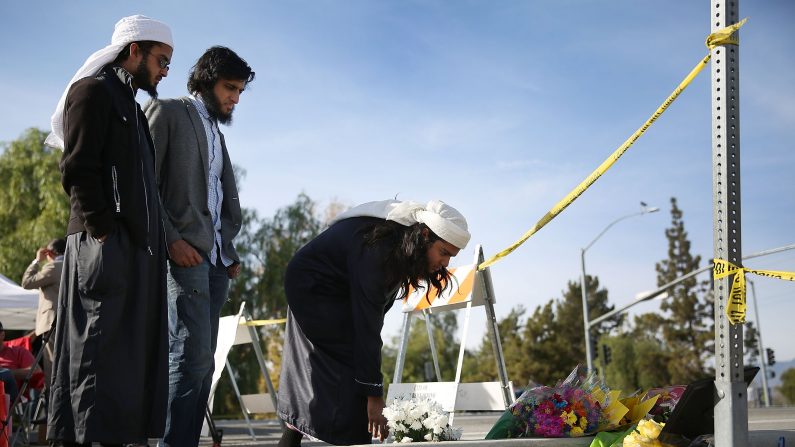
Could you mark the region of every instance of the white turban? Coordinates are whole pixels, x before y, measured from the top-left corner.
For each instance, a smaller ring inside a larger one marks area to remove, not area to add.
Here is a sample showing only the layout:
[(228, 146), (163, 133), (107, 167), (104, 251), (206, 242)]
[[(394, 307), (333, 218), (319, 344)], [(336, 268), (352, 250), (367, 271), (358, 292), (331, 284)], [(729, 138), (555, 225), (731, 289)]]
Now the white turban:
[(104, 48), (91, 55), (68, 83), (51, 118), (52, 133), (48, 136), (44, 143), (50, 146), (63, 149), (64, 145), (63, 136), (63, 115), (66, 97), (72, 84), (83, 78), (96, 75), (106, 65), (114, 61), (124, 47), (132, 42), (143, 41), (156, 41), (174, 47), (171, 31), (167, 25), (157, 20), (141, 15), (133, 15), (121, 19), (116, 23), (110, 44)]
[(467, 222), (463, 215), (454, 208), (439, 200), (434, 200), (425, 205), (410, 201), (386, 200), (382, 201), (370, 202), (356, 206), (337, 216), (331, 223), (353, 217), (377, 217), (393, 221), (405, 226), (409, 226), (418, 223), (423, 223), (439, 237), (460, 249), (464, 249), (470, 239)]

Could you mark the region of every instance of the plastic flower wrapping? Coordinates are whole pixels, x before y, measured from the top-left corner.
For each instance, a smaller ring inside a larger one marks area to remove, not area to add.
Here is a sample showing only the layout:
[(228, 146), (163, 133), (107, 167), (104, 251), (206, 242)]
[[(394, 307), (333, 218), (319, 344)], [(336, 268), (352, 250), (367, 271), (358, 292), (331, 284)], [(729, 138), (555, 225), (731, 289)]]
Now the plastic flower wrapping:
[(686, 386), (682, 385), (676, 385), (663, 387), (653, 388), (646, 391), (644, 396), (647, 400), (657, 396), (658, 398), (655, 405), (650, 409), (649, 414), (657, 422), (666, 422), (674, 408), (684, 393)]
[(487, 435), (485, 439), (496, 439), (526, 437), (548, 437), (553, 438), (576, 437), (615, 427), (628, 410), (618, 399), (618, 392), (610, 392), (594, 373), (586, 374), (578, 367), (563, 381), (553, 387), (539, 386), (525, 391), (508, 409), (495, 424)]
[(426, 398), (407, 398), (399, 397), (392, 400), (388, 406), (384, 408), (383, 413), (390, 431), (388, 442), (407, 443), (415, 442), (448, 441), (460, 439), (462, 431), (460, 428), (454, 428), (449, 425), (449, 413), (443, 410), (437, 402)]

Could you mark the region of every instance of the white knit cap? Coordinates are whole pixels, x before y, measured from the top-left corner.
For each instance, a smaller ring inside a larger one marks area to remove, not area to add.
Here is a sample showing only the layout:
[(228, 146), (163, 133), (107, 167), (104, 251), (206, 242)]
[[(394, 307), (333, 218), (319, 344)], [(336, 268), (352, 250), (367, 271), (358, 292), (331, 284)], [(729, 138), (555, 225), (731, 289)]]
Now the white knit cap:
[(408, 226), (418, 223), (423, 223), (439, 237), (460, 249), (464, 249), (470, 239), (467, 222), (463, 215), (454, 208), (439, 200), (434, 200), (425, 205), (410, 201), (385, 200), (365, 203), (352, 208), (337, 216), (331, 223), (353, 217), (361, 217), (365, 216), (381, 218), (394, 221), (404, 226)]
[(170, 28), (162, 22), (142, 15), (133, 15), (121, 19), (116, 23), (110, 44), (104, 48), (92, 54), (79, 69), (67, 85), (51, 118), (51, 124), (52, 132), (44, 142), (49, 146), (63, 149), (64, 145), (63, 136), (63, 115), (66, 97), (72, 84), (83, 78), (96, 75), (106, 65), (112, 62), (126, 45), (132, 42), (143, 41), (154, 41), (174, 47), (173, 40)]

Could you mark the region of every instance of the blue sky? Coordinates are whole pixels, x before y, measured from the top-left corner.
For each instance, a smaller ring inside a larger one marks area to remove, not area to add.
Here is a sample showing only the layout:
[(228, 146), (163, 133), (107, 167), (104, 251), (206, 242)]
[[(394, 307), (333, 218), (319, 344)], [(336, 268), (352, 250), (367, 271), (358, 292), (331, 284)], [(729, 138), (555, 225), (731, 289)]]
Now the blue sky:
[[(174, 29), (175, 49), (170, 75), (159, 86), (162, 98), (183, 95), (188, 69), (205, 48), (219, 43), (233, 48), (255, 68), (258, 77), (242, 97), (232, 126), (224, 129), (232, 160), (248, 171), (241, 190), (241, 203), (268, 217), (303, 191), (324, 206), (334, 200), (350, 204), (392, 197), (425, 201), (439, 197), (461, 210), (469, 220), (474, 243), (483, 244), (487, 257), (513, 242), (639, 127), (707, 51), (703, 43), (710, 30), (710, 2), (689, 0), (539, 1), (352, 1), (131, 2), (0, 2), (0, 99), (0, 141), (12, 141), (31, 125), (44, 128), (66, 83), (87, 56), (109, 42), (115, 21), (136, 12), (164, 20)], [(623, 221), (606, 233), (587, 253), (588, 273), (598, 275), (616, 305), (630, 303), (639, 292), (656, 288), (654, 263), (668, 256), (664, 230), (670, 221), (670, 197), (677, 197), (695, 253), (712, 257), (712, 214), (709, 73), (708, 68), (614, 167), (566, 211), (514, 253), (493, 267), (498, 317), (520, 304), (531, 310), (562, 293), (567, 281), (579, 278), (579, 253), (611, 220), (638, 211), (640, 200), (663, 211)], [(793, 1), (741, 2), (740, 16), (751, 18), (741, 32), (740, 58), (742, 245), (745, 254), (794, 243), (795, 205), (793, 186), (795, 110)], [(791, 325), (795, 307), (795, 284), (757, 278), (756, 282), (764, 340), (782, 361), (795, 357)], [(749, 267), (795, 271), (795, 251), (747, 262)], [(396, 335), (402, 317), (395, 310), (387, 316), (385, 337)], [(473, 320), (469, 344), (479, 343), (484, 318)], [(636, 307), (641, 312), (657, 312), (659, 301)], [(456, 263), (471, 263), (469, 248)]]

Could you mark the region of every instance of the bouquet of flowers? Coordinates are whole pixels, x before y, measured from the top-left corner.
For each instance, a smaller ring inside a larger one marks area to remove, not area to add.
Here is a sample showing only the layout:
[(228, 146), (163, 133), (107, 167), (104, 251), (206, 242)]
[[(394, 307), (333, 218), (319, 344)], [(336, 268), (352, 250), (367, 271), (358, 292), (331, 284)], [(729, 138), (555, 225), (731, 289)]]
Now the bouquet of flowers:
[[(485, 439), (497, 439), (533, 436), (550, 437), (576, 437), (596, 432), (600, 426), (609, 424), (607, 413), (604, 409), (610, 404), (604, 400), (610, 394), (593, 374), (585, 375), (576, 367), (566, 380), (554, 387), (540, 386), (525, 391), (509, 408), (497, 422), (487, 435)], [(602, 396), (601, 404), (596, 395)]]
[(392, 441), (402, 443), (433, 441), (448, 441), (460, 439), (462, 430), (452, 428), (449, 424), (449, 416), (438, 403), (426, 398), (407, 398), (399, 397), (392, 400), (388, 406), (382, 411), (387, 420), (387, 424), (390, 430), (390, 437)]
[(657, 422), (666, 422), (674, 408), (684, 393), (686, 386), (680, 385), (669, 386), (649, 389), (645, 394), (644, 398), (649, 399), (658, 395), (658, 399), (653, 407), (648, 414)]

